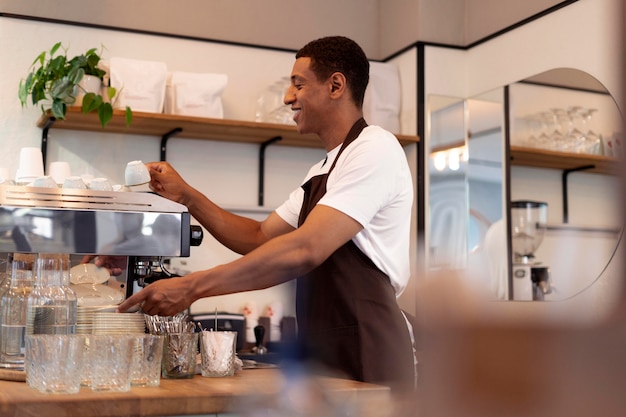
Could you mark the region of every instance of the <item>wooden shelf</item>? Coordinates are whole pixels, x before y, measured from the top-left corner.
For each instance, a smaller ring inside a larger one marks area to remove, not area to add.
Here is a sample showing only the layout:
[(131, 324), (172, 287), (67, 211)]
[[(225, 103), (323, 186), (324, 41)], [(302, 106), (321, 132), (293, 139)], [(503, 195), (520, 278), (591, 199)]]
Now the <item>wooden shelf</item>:
[[(277, 136), (283, 137), (276, 145), (316, 148), (321, 148), (322, 145), (316, 135), (312, 134), (301, 135), (297, 132), (295, 126), (244, 121), (218, 119), (140, 112), (133, 112), (133, 121), (128, 128), (125, 123), (124, 112), (120, 110), (115, 110), (113, 118), (106, 128), (102, 128), (95, 113), (83, 114), (78, 107), (69, 107), (66, 116), (66, 120), (55, 120), (54, 128), (73, 130), (96, 131), (107, 133), (118, 133), (157, 136), (163, 136), (176, 129), (183, 129), (176, 135), (182, 138), (261, 144)], [(403, 146), (420, 141), (418, 136), (396, 135)], [(36, 124), (41, 128), (45, 127), (51, 117), (43, 114)]]
[(570, 170), (591, 165), (595, 167), (583, 171), (585, 172), (609, 175), (618, 175), (620, 161), (614, 158), (597, 155), (578, 154), (566, 153), (524, 147), (510, 146), (510, 159), (511, 165), (566, 170)]

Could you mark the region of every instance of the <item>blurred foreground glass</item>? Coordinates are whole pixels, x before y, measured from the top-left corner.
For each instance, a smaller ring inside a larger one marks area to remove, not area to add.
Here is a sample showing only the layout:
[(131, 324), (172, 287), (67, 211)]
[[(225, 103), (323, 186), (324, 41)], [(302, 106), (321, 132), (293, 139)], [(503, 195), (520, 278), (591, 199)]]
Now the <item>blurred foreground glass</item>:
[(186, 332), (181, 333), (169, 333), (165, 334), (162, 363), (162, 377), (172, 379), (184, 379), (193, 378), (195, 373), (198, 349), (198, 333)]
[(27, 298), (33, 288), (34, 276), (35, 254), (14, 253), (10, 260), (10, 282), (9, 287), (3, 295), (1, 300), (0, 349), (0, 368), (24, 369), (24, 339), (26, 324)]
[(201, 374), (205, 377), (222, 377), (233, 376), (235, 371), (235, 362), (236, 342), (237, 332), (225, 331), (203, 331), (201, 341)]
[(129, 391), (131, 386), (131, 367), (132, 351), (134, 343), (134, 337), (125, 335), (108, 335), (101, 334), (90, 336), (90, 344), (87, 359), (91, 366), (91, 388), (95, 391)]
[(69, 254), (54, 254), (40, 253), (36, 261), (36, 277), (34, 287), (27, 299), (27, 311), (26, 334), (67, 334), (75, 332), (76, 324), (76, 306), (77, 300), (75, 294), (67, 284), (69, 280)]
[(149, 386), (160, 386), (161, 366), (163, 348), (164, 336), (146, 334), (142, 335), (133, 336), (132, 360), (131, 367), (131, 385), (144, 387)]
[(84, 357), (83, 350), (86, 338), (82, 335), (65, 335), (42, 334), (38, 335), (25, 335), (25, 361), (26, 381), (28, 386), (43, 393), (76, 393), (80, 390), (81, 372)]

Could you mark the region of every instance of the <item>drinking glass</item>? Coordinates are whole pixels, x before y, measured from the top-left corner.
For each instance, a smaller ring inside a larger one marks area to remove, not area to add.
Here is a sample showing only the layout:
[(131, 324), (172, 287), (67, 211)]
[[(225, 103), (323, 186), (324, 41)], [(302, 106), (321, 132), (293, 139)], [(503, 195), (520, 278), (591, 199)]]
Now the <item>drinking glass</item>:
[(579, 112), (581, 117), (581, 125), (585, 138), (585, 145), (582, 151), (583, 153), (594, 154), (601, 154), (601, 149), (600, 145), (601, 143), (601, 139), (599, 135), (592, 130), (591, 124), (593, 113), (597, 111), (597, 109), (587, 108), (581, 108)]
[(87, 360), (89, 360), (91, 365), (91, 387), (93, 391), (129, 391), (131, 386), (131, 365), (133, 342), (133, 337), (126, 335), (91, 335), (90, 339), (89, 354)]
[(234, 376), (235, 364), (236, 340), (237, 332), (229, 331), (203, 331), (201, 341), (201, 374), (205, 377), (219, 377)]
[(562, 152), (568, 152), (570, 147), (567, 135), (567, 131), (569, 123), (569, 119), (565, 110), (558, 108), (552, 108), (549, 112), (551, 122), (550, 123), (551, 126), (549, 136), (550, 134), (551, 149)]
[(162, 377), (174, 379), (185, 379), (192, 378), (195, 374), (196, 364), (198, 349), (198, 333), (192, 332), (183, 332), (181, 333), (166, 333), (164, 343), (162, 363)]
[(24, 365), (25, 330), (27, 321), (27, 299), (33, 288), (34, 276), (35, 254), (13, 253), (10, 257), (10, 273), (9, 284), (2, 297), (0, 304), (0, 368), (23, 369)]
[(25, 370), (27, 375), (26, 380), (28, 386), (44, 393), (76, 393), (80, 390), (81, 380), (81, 371), (84, 359), (83, 350), (86, 338), (82, 335), (70, 335), (41, 334), (37, 335), (25, 335)]
[(579, 106), (569, 106), (566, 111), (568, 126), (566, 137), (569, 145), (567, 151), (575, 153), (581, 153), (585, 146), (585, 135), (580, 129), (580, 125), (581, 119)]
[(161, 366), (164, 337), (160, 335), (155, 335), (146, 334), (133, 337), (132, 359), (131, 368), (131, 385), (144, 387), (147, 386), (160, 386)]

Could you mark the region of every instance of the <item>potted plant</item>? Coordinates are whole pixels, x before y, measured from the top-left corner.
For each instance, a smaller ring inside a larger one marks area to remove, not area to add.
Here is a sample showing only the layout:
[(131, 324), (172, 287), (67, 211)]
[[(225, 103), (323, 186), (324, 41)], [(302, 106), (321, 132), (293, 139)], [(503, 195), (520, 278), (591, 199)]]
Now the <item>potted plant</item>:
[[(77, 96), (82, 95), (82, 113), (97, 112), (102, 127), (106, 126), (113, 117), (113, 103), (117, 93), (114, 87), (106, 87), (106, 99), (102, 97), (99, 90), (87, 92), (81, 82), (85, 76), (94, 76), (100, 79), (100, 84), (106, 72), (97, 66), (101, 59), (95, 48), (89, 50), (83, 54), (67, 59), (67, 49), (62, 47), (62, 43), (58, 42), (48, 51), (41, 52), (34, 61), (26, 78), (20, 81), (18, 95), (22, 105), (25, 106), (30, 95), (32, 104), (36, 105), (41, 102), (42, 112), (50, 111), (53, 116), (58, 119), (64, 119), (67, 111), (67, 106), (77, 104)], [(130, 125), (132, 118), (132, 110), (127, 106), (125, 112), (126, 124)], [(61, 48), (64, 54), (57, 54)]]

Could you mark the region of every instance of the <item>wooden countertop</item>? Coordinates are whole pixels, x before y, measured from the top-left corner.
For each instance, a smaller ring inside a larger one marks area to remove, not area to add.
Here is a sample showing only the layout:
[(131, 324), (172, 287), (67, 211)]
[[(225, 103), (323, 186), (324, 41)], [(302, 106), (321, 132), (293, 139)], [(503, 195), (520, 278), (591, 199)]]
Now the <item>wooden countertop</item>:
[[(133, 388), (128, 392), (94, 392), (86, 387), (76, 394), (43, 394), (27, 386), (25, 382), (0, 381), (0, 417), (31, 417), (35, 416), (58, 417), (80, 416), (101, 417), (152, 416), (173, 416), (240, 412), (264, 404), (265, 407), (286, 390), (305, 384), (306, 389), (299, 392), (306, 392), (313, 404), (323, 404), (324, 397), (334, 404), (339, 404), (344, 411), (346, 406), (356, 410), (350, 415), (373, 416), (385, 406), (388, 410), (390, 393), (387, 387), (328, 377), (307, 377), (295, 380), (287, 379), (281, 369), (245, 369), (233, 377), (219, 378), (208, 378), (197, 375), (192, 379), (182, 380), (162, 379), (159, 387)], [(317, 388), (323, 397), (313, 396)], [(302, 403), (307, 402), (307, 398), (302, 398)]]

